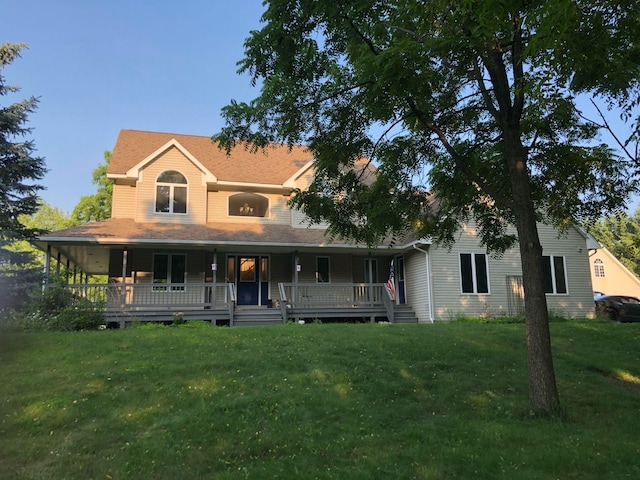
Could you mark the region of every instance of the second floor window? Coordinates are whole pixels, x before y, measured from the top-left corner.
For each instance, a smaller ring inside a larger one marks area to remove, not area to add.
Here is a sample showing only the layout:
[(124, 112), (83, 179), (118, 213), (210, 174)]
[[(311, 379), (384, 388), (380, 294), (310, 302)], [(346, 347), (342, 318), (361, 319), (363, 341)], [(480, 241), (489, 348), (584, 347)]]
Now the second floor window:
[(268, 214), (268, 199), (261, 195), (253, 193), (240, 193), (229, 196), (228, 211), (230, 216), (266, 217)]
[(603, 278), (605, 277), (605, 273), (604, 262), (600, 259), (595, 259), (594, 262), (594, 273), (595, 277)]
[(185, 214), (187, 211), (187, 179), (180, 173), (173, 170), (168, 170), (159, 175), (156, 182), (156, 198), (155, 211), (158, 213), (176, 213)]

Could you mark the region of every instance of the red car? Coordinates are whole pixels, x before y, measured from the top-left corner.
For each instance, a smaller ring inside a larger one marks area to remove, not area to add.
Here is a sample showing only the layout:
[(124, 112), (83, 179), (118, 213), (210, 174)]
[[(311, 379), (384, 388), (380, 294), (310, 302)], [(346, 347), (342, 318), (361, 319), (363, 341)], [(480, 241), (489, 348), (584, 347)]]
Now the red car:
[(595, 298), (596, 312), (599, 316), (608, 316), (611, 320), (623, 322), (640, 322), (640, 299), (631, 296), (621, 295), (603, 295)]

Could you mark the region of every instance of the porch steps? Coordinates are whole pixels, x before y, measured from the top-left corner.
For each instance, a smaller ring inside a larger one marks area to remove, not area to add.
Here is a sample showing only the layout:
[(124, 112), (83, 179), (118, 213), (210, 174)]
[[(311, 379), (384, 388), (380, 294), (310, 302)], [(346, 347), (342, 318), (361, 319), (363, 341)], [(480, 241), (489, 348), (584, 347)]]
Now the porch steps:
[(394, 319), (395, 323), (418, 323), (418, 320), (411, 306), (404, 304), (399, 305), (394, 305)]
[(247, 326), (270, 325), (281, 324), (283, 323), (282, 316), (280, 309), (270, 308), (238, 308), (234, 313), (233, 326)]

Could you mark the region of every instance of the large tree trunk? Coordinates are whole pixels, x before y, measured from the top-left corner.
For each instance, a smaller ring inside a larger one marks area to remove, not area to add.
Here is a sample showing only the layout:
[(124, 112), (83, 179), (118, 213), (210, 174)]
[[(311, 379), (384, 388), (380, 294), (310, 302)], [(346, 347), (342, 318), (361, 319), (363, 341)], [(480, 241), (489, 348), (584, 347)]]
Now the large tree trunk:
[(537, 228), (535, 211), (531, 195), (530, 180), (527, 164), (527, 154), (517, 132), (505, 133), (505, 154), (509, 167), (509, 173), (513, 199), (513, 209), (519, 241), (525, 299), (526, 335), (527, 340), (528, 358), (530, 405), (535, 414), (550, 415), (558, 414), (560, 408), (552, 357), (548, 310), (544, 288), (542, 264), (542, 251)]

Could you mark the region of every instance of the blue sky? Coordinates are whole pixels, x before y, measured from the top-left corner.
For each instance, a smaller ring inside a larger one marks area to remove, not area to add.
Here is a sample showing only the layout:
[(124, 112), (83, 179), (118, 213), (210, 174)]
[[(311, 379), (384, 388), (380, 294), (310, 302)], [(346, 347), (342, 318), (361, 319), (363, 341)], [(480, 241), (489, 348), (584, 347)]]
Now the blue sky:
[(0, 42), (29, 43), (29, 49), (3, 72), (7, 83), (22, 88), (18, 95), (2, 98), (3, 104), (31, 96), (40, 97), (39, 109), (28, 118), (37, 155), (45, 157), (49, 171), (43, 181), (46, 189), (41, 196), (52, 205), (70, 213), (82, 195), (95, 194), (96, 186), (91, 183), (91, 172), (102, 161), (104, 150), (112, 150), (120, 129), (135, 129), (211, 136), (222, 127), (220, 111), (232, 98), (247, 101), (257, 96), (259, 90), (251, 88), (249, 78), (237, 74), (237, 62), (243, 58), (243, 45), (251, 30), (260, 28), (259, 20), (263, 11), (262, 0), (213, 1), (209, 0), (146, 0), (0, 0), (3, 33)]
[[(42, 193), (43, 200), (69, 213), (82, 196), (95, 193), (96, 186), (91, 183), (91, 172), (103, 160), (104, 150), (112, 150), (120, 129), (135, 129), (211, 136), (222, 127), (220, 111), (232, 99), (248, 101), (259, 95), (258, 89), (252, 88), (248, 76), (237, 75), (237, 62), (243, 58), (243, 45), (251, 30), (260, 28), (259, 20), (263, 12), (262, 0), (145, 0), (0, 0), (3, 34), (0, 42), (29, 43), (29, 49), (3, 72), (7, 83), (22, 88), (16, 96), (1, 99), (12, 102), (32, 95), (41, 98), (38, 110), (30, 116), (29, 124), (38, 155), (45, 157), (49, 171), (43, 181), (46, 188)], [(632, 210), (638, 207), (637, 196), (629, 203)]]

